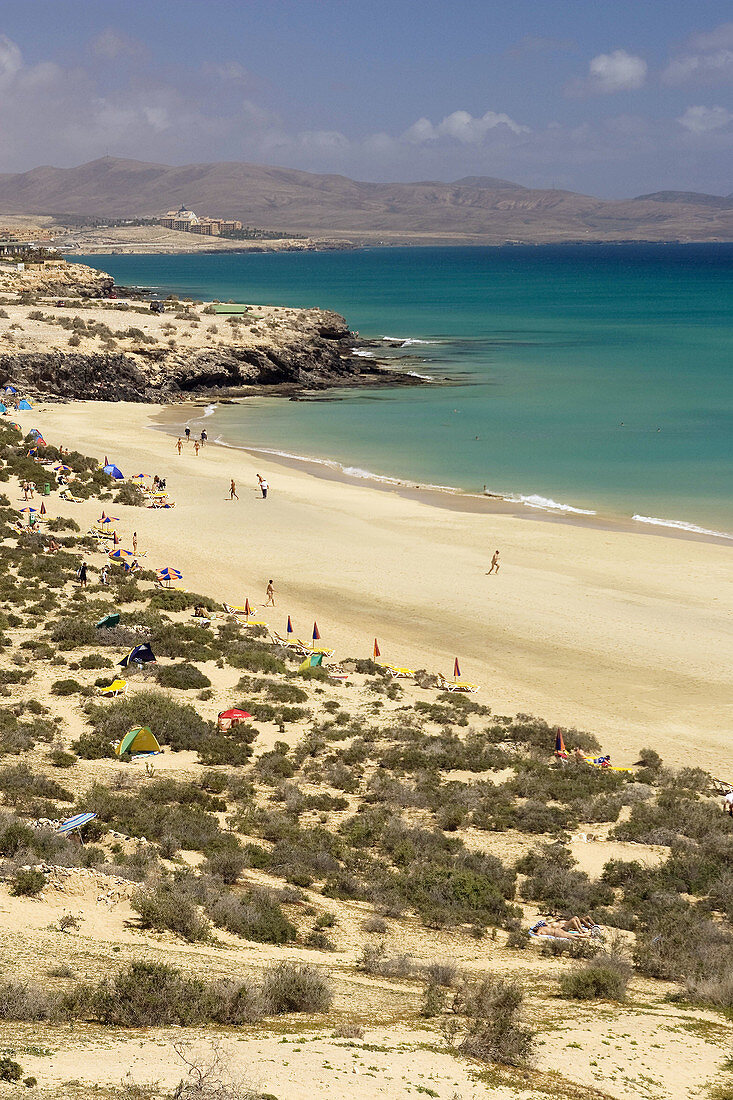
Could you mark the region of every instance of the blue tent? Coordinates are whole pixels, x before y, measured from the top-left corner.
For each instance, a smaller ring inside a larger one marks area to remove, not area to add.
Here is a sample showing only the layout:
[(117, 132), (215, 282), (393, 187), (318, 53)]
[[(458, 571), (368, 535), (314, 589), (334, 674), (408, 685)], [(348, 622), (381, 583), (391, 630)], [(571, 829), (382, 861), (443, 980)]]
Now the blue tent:
[(104, 472), (112, 477), (117, 480), (123, 480), (123, 474), (116, 465), (110, 463), (103, 467), (103, 472)]
[(26, 399), (21, 399), (18, 406), (18, 410), (31, 410), (33, 407), (31, 403)]
[(4, 392), (10, 394), (16, 394), (17, 390), (11, 385), (9, 385), (4, 388)]
[(156, 661), (150, 645), (146, 642), (133, 648), (118, 664), (122, 667), (126, 667), (134, 663), (142, 665), (142, 664)]
[(0, 404), (0, 414), (4, 414), (7, 413), (7, 409), (5, 405), (1, 403)]

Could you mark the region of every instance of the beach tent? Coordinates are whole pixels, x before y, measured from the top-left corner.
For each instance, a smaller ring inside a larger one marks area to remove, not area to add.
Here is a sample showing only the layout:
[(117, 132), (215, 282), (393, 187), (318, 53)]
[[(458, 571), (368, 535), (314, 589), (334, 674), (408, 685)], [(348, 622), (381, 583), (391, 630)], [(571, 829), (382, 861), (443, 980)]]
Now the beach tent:
[(111, 464), (106, 464), (103, 468), (103, 472), (107, 474), (116, 480), (123, 480), (123, 474), (116, 465), (109, 463)]
[(229, 730), (231, 727), (239, 724), (247, 719), (252, 717), (251, 713), (235, 708), (218, 713), (217, 722), (218, 729), (221, 731)]
[(11, 385), (8, 385), (4, 387), (4, 391), (3, 392), (7, 394), (16, 394), (17, 390)]
[(120, 621), (120, 613), (112, 613), (105, 616), (96, 623), (95, 625), (97, 629), (116, 627)]
[(314, 653), (308, 655), (299, 667), (298, 672), (302, 672), (314, 667), (320, 667), (323, 665), (324, 655), (321, 653)]
[(119, 663), (120, 667), (127, 667), (131, 664), (136, 663), (141, 665), (145, 663), (155, 662), (156, 660), (149, 643), (142, 643), (131, 650)]
[(7, 413), (7, 409), (5, 405), (1, 403), (0, 404), (0, 414), (5, 414)]
[(56, 832), (61, 835), (66, 835), (72, 831), (80, 828), (87, 823), (97, 817), (96, 812), (84, 812), (64, 821), (56, 828)]
[(28, 431), (27, 435), (35, 438), (42, 437), (42, 434), (40, 430), (34, 427)]
[(162, 751), (159, 743), (148, 727), (135, 726), (129, 731), (115, 747), (115, 752), (119, 756), (128, 751), (132, 753), (158, 753)]
[(23, 411), (30, 410), (34, 407), (28, 399), (21, 399), (18, 405), (18, 409)]

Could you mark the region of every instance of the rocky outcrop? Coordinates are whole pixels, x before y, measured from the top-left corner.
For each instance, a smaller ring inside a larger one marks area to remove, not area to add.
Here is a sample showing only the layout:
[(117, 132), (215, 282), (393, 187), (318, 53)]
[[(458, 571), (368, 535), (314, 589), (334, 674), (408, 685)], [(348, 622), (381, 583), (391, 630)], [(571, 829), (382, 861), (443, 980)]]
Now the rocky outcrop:
[(412, 377), (383, 369), (379, 364), (351, 355), (354, 338), (342, 316), (328, 311), (310, 310), (304, 316), (303, 330), (286, 342), (249, 346), (217, 347), (181, 352), (141, 345), (133, 355), (123, 352), (25, 351), (0, 350), (0, 386), (10, 382), (28, 392), (84, 400), (168, 401), (194, 394), (246, 391), (256, 387), (279, 387), (290, 393), (298, 389), (317, 389), (337, 385), (363, 385), (381, 381), (415, 383)]
[(79, 297), (101, 298), (109, 294), (115, 284), (111, 275), (82, 264), (69, 264), (62, 260), (54, 260), (36, 264), (28, 263), (20, 272), (16, 267), (0, 264), (0, 291), (14, 293), (30, 292), (34, 294)]

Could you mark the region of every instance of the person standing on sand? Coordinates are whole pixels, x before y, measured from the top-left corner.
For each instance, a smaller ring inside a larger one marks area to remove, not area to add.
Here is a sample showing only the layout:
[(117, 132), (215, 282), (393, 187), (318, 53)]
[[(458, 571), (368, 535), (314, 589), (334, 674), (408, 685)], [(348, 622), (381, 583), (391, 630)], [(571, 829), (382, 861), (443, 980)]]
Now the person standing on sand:
[(235, 499), (240, 500), (236, 491), (236, 485), (234, 479), (231, 479), (230, 486), (230, 494), (229, 499), (231, 500)]
[(491, 565), (490, 569), (486, 575), (490, 575), (495, 572), (498, 574), (500, 568), (499, 557), (499, 552), (500, 551), (496, 550), (493, 555), (491, 561)]
[(190, 431), (191, 431), (189, 426), (186, 426), (184, 430), (185, 438), (186, 436), (186, 441), (190, 441)]
[(200, 435), (200, 442), (202, 446), (206, 443), (208, 438), (206, 430), (202, 428)]
[(268, 483), (260, 474), (257, 474), (260, 489), (262, 494), (262, 498), (265, 499), (267, 498), (268, 488), (269, 488)]
[(267, 587), (266, 592), (267, 597), (266, 606), (275, 606), (273, 580), (269, 579)]
[(81, 588), (86, 588), (87, 584), (87, 566), (85, 561), (82, 561), (78, 571), (78, 575), (79, 583)]
[(194, 441), (194, 448), (195, 454), (197, 457), (199, 452), (200, 446), (199, 441)]
[(132, 543), (133, 550), (133, 554), (137, 555), (137, 549), (138, 541), (136, 532), (133, 532)]
[(182, 440), (179, 436), (176, 446), (179, 455), (181, 455), (182, 451), (182, 447), (183, 445)]

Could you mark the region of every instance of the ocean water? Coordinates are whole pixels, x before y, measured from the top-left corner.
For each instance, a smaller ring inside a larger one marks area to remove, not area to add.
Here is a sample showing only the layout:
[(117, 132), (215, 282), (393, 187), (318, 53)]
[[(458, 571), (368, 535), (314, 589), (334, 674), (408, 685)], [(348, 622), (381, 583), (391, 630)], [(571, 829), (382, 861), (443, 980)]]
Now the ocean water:
[(210, 439), (334, 462), (358, 476), (376, 475), (505, 495), (533, 507), (605, 514), (698, 527), (733, 534), (733, 244), (711, 245), (609, 245), (484, 248), (375, 248), (349, 252), (128, 256), (93, 256), (85, 261), (109, 271), (119, 283), (143, 285), (194, 297), (335, 309), (364, 337), (389, 338), (389, 357), (437, 383), (414, 388), (342, 390), (299, 402), (268, 398), (216, 409), (207, 424)]

